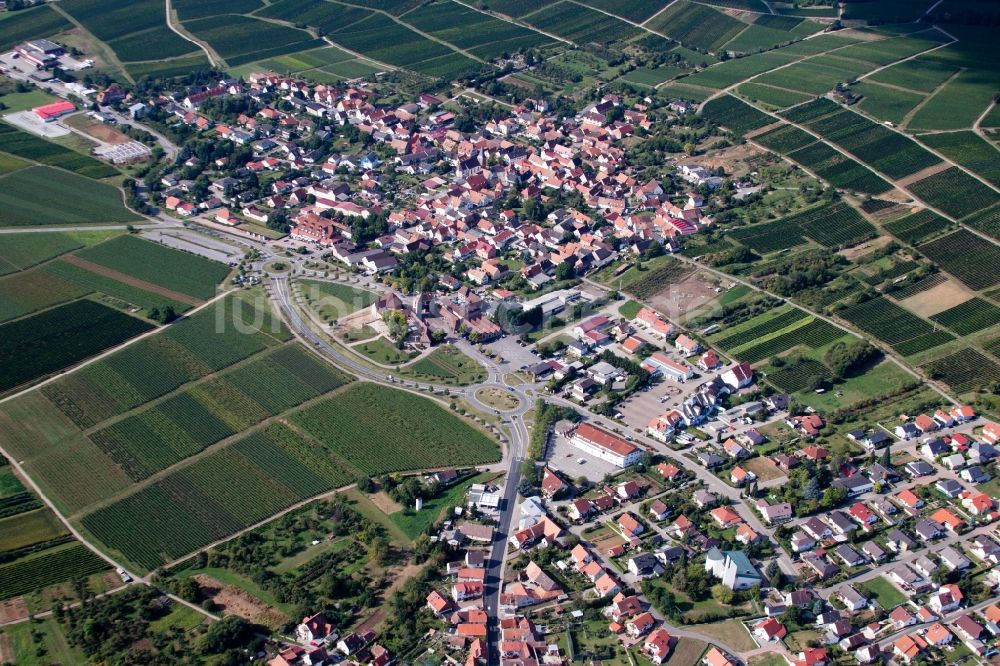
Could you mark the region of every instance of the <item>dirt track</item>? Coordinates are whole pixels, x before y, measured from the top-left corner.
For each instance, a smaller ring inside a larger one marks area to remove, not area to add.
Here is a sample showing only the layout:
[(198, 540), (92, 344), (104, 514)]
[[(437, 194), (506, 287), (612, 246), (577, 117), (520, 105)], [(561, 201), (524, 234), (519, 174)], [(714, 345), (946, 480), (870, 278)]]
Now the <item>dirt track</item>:
[(104, 276), (145, 291), (157, 294), (178, 302), (193, 306), (199, 306), (203, 301), (188, 295), (161, 287), (98, 264), (91, 262), (71, 254), (64, 257), (65, 261), (94, 273)]

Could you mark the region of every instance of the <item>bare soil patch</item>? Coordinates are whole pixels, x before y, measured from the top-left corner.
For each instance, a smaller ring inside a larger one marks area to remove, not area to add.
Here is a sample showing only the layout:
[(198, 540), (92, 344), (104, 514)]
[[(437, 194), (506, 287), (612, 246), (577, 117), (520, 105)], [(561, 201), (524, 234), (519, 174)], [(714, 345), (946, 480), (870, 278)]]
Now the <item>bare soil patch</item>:
[(669, 318), (676, 320), (718, 297), (714, 290), (716, 285), (707, 275), (700, 273), (691, 273), (650, 298), (649, 303)]
[(389, 496), (386, 492), (382, 491), (376, 493), (367, 495), (368, 499), (380, 509), (384, 513), (388, 515), (402, 511), (403, 507)]
[(79, 114), (70, 117), (65, 120), (66, 124), (77, 129), (98, 140), (105, 143), (117, 145), (128, 143), (131, 139), (120, 131), (110, 126), (95, 120), (83, 114)]
[(199, 574), (192, 577), (201, 587), (201, 591), (203, 595), (212, 599), (225, 615), (236, 615), (249, 621), (274, 628), (280, 626), (289, 620), (288, 616), (253, 597), (243, 590), (232, 585), (226, 585), (205, 574)]
[(595, 548), (604, 553), (614, 546), (623, 545), (625, 542), (621, 537), (614, 533), (610, 533), (592, 541), (591, 542)]
[[(0, 624), (6, 624), (27, 618), (29, 614), (28, 609), (23, 597), (17, 597), (0, 602)], [(0, 660), (1, 661), (9, 661), (7, 660)]]
[(784, 473), (765, 457), (756, 457), (741, 464), (744, 468), (752, 472), (757, 476), (759, 481), (764, 482), (782, 478), (785, 477)]
[[(694, 159), (693, 161), (706, 168), (716, 168), (721, 167), (734, 176), (742, 176), (756, 169), (747, 162), (753, 158), (763, 155), (766, 151), (753, 144), (745, 144), (728, 147)], [(761, 132), (765, 131), (772, 126), (761, 128)], [(775, 125), (779, 124), (776, 120)]]
[(949, 162), (942, 161), (941, 163), (928, 167), (914, 174), (905, 177), (896, 181), (897, 186), (906, 187), (913, 183), (943, 171), (953, 166)]
[(860, 244), (856, 246), (838, 251), (838, 254), (852, 261), (868, 253), (886, 246), (894, 239), (890, 236), (886, 235), (882, 235)]
[(926, 317), (936, 314), (969, 300), (972, 296), (972, 292), (955, 280), (949, 278), (944, 282), (932, 288), (900, 301), (899, 303), (916, 314)]
[(193, 306), (199, 306), (203, 301), (182, 293), (164, 288), (158, 285), (142, 280), (70, 254), (64, 257), (65, 261), (92, 272), (140, 289), (166, 297), (173, 300)]

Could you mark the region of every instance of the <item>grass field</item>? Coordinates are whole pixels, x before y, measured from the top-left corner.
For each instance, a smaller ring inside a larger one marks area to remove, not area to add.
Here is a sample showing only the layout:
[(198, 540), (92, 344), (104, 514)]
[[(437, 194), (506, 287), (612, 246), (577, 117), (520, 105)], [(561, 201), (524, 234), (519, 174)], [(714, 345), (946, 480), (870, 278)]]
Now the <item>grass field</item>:
[(408, 376), (440, 383), (459, 385), (468, 385), (484, 381), (487, 377), (487, 372), (480, 364), (460, 351), (457, 347), (447, 345), (436, 349), (427, 356), (402, 369), (400, 373)]
[(466, 491), (474, 483), (485, 483), (496, 476), (491, 473), (482, 473), (447, 489), (437, 496), (425, 499), (421, 511), (416, 513), (410, 506), (389, 515), (389, 520), (396, 524), (405, 535), (411, 540), (426, 532), (442, 515), (446, 511), (462, 505)]
[(118, 175), (118, 171), (111, 166), (91, 157), (25, 132), (5, 123), (0, 123), (0, 150), (22, 158), (39, 162), (46, 165), (59, 167), (90, 178), (105, 178)]
[(342, 284), (312, 280), (300, 280), (298, 284), (303, 296), (318, 315), (326, 321), (334, 321), (369, 306), (377, 300), (377, 294), (367, 290), (352, 287)]
[(355, 346), (354, 349), (366, 356), (374, 362), (385, 365), (396, 365), (408, 362), (413, 358), (413, 353), (399, 349), (384, 337), (381, 336), (377, 338)]
[[(37, 166), (13, 172), (0, 178), (0, 226), (39, 226), (124, 223), (142, 219), (124, 207), (121, 194), (115, 187), (53, 168)], [(43, 189), (46, 193), (45, 197), (36, 196)]]

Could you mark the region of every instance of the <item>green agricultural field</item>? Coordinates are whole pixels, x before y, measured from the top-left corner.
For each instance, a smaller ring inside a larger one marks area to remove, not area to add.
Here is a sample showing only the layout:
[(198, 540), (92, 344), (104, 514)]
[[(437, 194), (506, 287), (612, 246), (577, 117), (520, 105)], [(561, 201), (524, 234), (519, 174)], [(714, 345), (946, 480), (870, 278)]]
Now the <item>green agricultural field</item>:
[[(329, 38), (338, 44), (379, 61), (413, 69), (414, 64), (431, 59), (456, 54), (452, 50), (441, 44), (428, 39), (409, 28), (399, 24), (380, 14), (374, 14), (362, 20), (339, 27), (329, 33)], [(469, 61), (471, 67), (475, 61)]]
[(551, 38), (509, 22), (498, 19), (449, 0), (427, 4), (405, 14), (405, 21), (417, 29), (462, 49), (477, 49), (477, 54), (487, 59), (496, 58), (504, 52), (517, 50), (508, 46), (508, 42), (515, 43), (520, 47), (539, 47), (554, 43)]
[(980, 352), (972, 348), (966, 348), (923, 366), (925, 370), (931, 378), (939, 379), (947, 384), (956, 392), (962, 393), (984, 387), (993, 387), (1000, 381), (1000, 365)]
[[(376, 474), (394, 470), (482, 463), (498, 459), (498, 447), (484, 435), (424, 397), (370, 384), (358, 384), (292, 417), (296, 430), (277, 423), (176, 471), (126, 498), (83, 517), (82, 525), (111, 548), (144, 568), (153, 568), (168, 559), (175, 558), (273, 514), (292, 503), (350, 482), (360, 474)], [(411, 446), (414, 441), (422, 442), (419, 448)]]
[(1000, 283), (1000, 273), (994, 268), (1000, 264), (1000, 248), (968, 231), (961, 229), (952, 234), (919, 246), (919, 251), (974, 290), (986, 289)]
[(66, 534), (66, 530), (53, 513), (45, 507), (20, 513), (0, 519), (0, 551), (5, 553), (38, 544), (43, 544)]
[(757, 252), (766, 254), (773, 251), (782, 250), (806, 243), (806, 240), (799, 229), (794, 225), (789, 225), (781, 221), (760, 223), (738, 228), (729, 232), (729, 237)]
[(776, 119), (748, 105), (732, 95), (726, 95), (710, 101), (704, 107), (702, 112), (705, 117), (725, 127), (738, 135), (778, 122)]
[(90, 300), (80, 300), (41, 313), (0, 326), (0, 393), (61, 370), (95, 354), (151, 329), (152, 325)]
[(0, 564), (0, 599), (6, 599), (57, 584), (88, 576), (109, 569), (108, 563), (82, 545), (74, 543), (63, 547), (43, 550), (42, 552)]
[(1000, 194), (978, 180), (955, 167), (950, 168), (908, 185), (907, 189), (930, 205), (957, 219), (967, 216), (992, 206), (1000, 201)]
[(954, 339), (952, 335), (944, 331), (936, 330), (934, 326), (904, 308), (881, 296), (838, 312), (838, 316), (850, 322), (862, 330), (885, 342), (904, 355), (916, 354)]
[[(370, 11), (361, 8), (341, 6), (324, 0), (277, 0), (257, 12), (256, 16), (281, 20), (293, 23), (307, 25), (328, 32), (344, 28), (372, 15)], [(199, 3), (200, 7), (207, 3)], [(217, 0), (224, 2), (228, 0)]]
[(261, 0), (173, 0), (172, 5), (180, 20), (184, 21), (223, 14), (242, 14), (251, 13), (263, 7)]
[(163, 78), (181, 77), (196, 72), (209, 70), (211, 66), (204, 53), (200, 52), (192, 56), (162, 61), (156, 61), (136, 63), (126, 63), (125, 68), (129, 75), (138, 81), (146, 77)]
[(44, 271), (33, 270), (0, 278), (0, 323), (49, 307), (85, 296), (92, 291), (74, 282), (61, 279)]
[[(118, 171), (113, 167), (95, 159), (17, 129), (5, 123), (0, 123), (0, 150), (23, 158), (62, 168), (90, 178), (104, 178), (119, 175)], [(6, 183), (2, 191), (6, 191)]]
[(197, 37), (209, 43), (230, 66), (236, 66), (269, 57), (317, 48), (326, 45), (322, 40), (315, 39), (306, 31), (272, 23), (241, 15), (225, 15), (198, 19), (184, 22), (184, 27)]
[(149, 408), (134, 413), (92, 433), (89, 438), (135, 481), (139, 481), (184, 459), (223, 439), (236, 434), (264, 420), (347, 383), (350, 378), (328, 366), (298, 347), (289, 347), (263, 359), (255, 360), (235, 370), (190, 387)]
[(996, 239), (1000, 240), (1000, 204), (979, 212), (964, 219), (964, 223), (969, 225), (991, 236)]
[(122, 61), (145, 61), (165, 59), (193, 52), (196, 46), (168, 28), (165, 21), (164, 6), (157, 0), (136, 0), (116, 5), (98, 0), (68, 0), (60, 6), (112, 49)]
[(632, 84), (650, 87), (654, 87), (663, 82), (679, 76), (688, 70), (667, 66), (662, 66), (657, 68), (651, 68), (645, 67), (637, 68), (627, 73), (621, 77), (621, 80)]
[[(294, 416), (292, 421), (354, 467), (369, 475), (420, 468), (432, 468), (444, 465), (457, 466), (485, 463), (498, 459), (498, 450), (495, 443), (484, 434), (455, 417), (430, 400), (404, 392), (366, 383), (354, 385), (344, 392)], [(420, 447), (413, 447), (412, 442), (420, 442)]]
[(84, 242), (69, 234), (59, 233), (24, 233), (22, 234), (4, 234), (3, 243), (0, 247), (0, 275), (24, 270), (35, 265), (84, 246)]
[(542, 30), (555, 34), (579, 44), (584, 44), (592, 42), (603, 43), (631, 37), (640, 34), (641, 30), (621, 20), (575, 3), (563, 1), (553, 4), (523, 19)]
[(901, 178), (942, 162), (938, 157), (904, 135), (846, 109), (842, 109), (830, 115), (805, 123), (813, 130), (854, 155), (859, 159), (892, 178)]
[(639, 0), (582, 0), (584, 4), (638, 23), (641, 23), (654, 14), (666, 3), (661, 1)]
[(50, 37), (58, 33), (73, 28), (72, 24), (48, 5), (44, 4), (38, 7), (11, 13), (0, 21), (0, 49), (8, 50), (20, 42), (27, 40)]
[(852, 91), (864, 96), (858, 107), (862, 110), (880, 120), (901, 124), (907, 114), (925, 99), (923, 95), (884, 86), (866, 80), (851, 87)]
[[(810, 134), (792, 125), (784, 124), (778, 127), (753, 137), (753, 141), (771, 150), (782, 153), (789, 153), (817, 142), (816, 138)], [(745, 86), (740, 87), (741, 92)]]
[(549, 0), (497, 0), (490, 4), (491, 10), (514, 17), (521, 17), (544, 8), (549, 4)]
[[(993, 102), (993, 98), (996, 93), (996, 81), (994, 73), (984, 70), (968, 70), (960, 73), (935, 92), (927, 102), (909, 121), (907, 126), (911, 129), (935, 130), (971, 128), (980, 115), (984, 113)], [(962, 101), (956, 105), (956, 100)]]
[(746, 83), (739, 86), (736, 91), (741, 96), (773, 110), (781, 109), (809, 101), (811, 97), (802, 93), (782, 89), (767, 85), (752, 83)]
[(764, 74), (755, 79), (755, 82), (793, 90), (806, 94), (814, 96), (823, 94), (839, 83), (845, 82), (852, 77), (842, 67), (831, 64), (821, 64), (810, 60), (796, 63), (780, 70)]
[(684, 78), (683, 83), (717, 89), (721, 89), (737, 83), (749, 77), (761, 74), (775, 68), (792, 62), (796, 57), (786, 54), (784, 48), (776, 51), (729, 60), (713, 65), (702, 71)]
[(921, 142), (956, 162), (981, 176), (996, 186), (1000, 186), (1000, 149), (995, 145), (988, 142), (972, 131), (953, 132), (923, 135), (918, 137)]
[(79, 258), (143, 281), (199, 299), (205, 300), (215, 295), (218, 284), (224, 280), (230, 269), (227, 265), (190, 253), (174, 249), (130, 235), (124, 235), (75, 253)]
[(69, 262), (65, 257), (42, 266), (35, 274), (48, 276), (74, 284), (87, 292), (96, 292), (111, 297), (116, 305), (121, 307), (135, 306), (143, 310), (147, 317), (153, 308), (161, 309), (167, 306), (172, 307), (176, 313), (183, 313), (198, 302), (194, 299), (181, 296), (185, 301), (175, 300), (162, 293), (154, 293), (156, 285), (146, 285), (142, 288), (128, 284), (114, 277), (100, 274)]
[[(30, 166), (30, 163), (15, 157), (1, 153), (0, 154), (0, 175), (2, 175), (16, 171)], [(0, 98), (0, 102), (4, 102), (4, 98)]]
[(677, 0), (648, 23), (649, 27), (659, 31), (686, 46), (714, 52), (747, 28), (746, 24), (710, 7), (682, 0)]
[(898, 238), (908, 243), (914, 244), (949, 228), (950, 224), (948, 220), (928, 209), (924, 209), (883, 225), (885, 229)]
[(798, 309), (787, 307), (779, 307), (765, 313), (731, 328), (728, 328), (712, 340), (713, 344), (726, 351), (742, 346), (796, 324), (808, 316)]
[[(0, 226), (32, 226), (125, 223), (142, 219), (124, 207), (121, 193), (115, 187), (49, 167), (31, 167), (0, 177)], [(45, 197), (36, 196), (43, 190), (47, 193)]]
[(812, 171), (835, 187), (864, 194), (878, 195), (893, 188), (888, 182), (857, 161), (847, 157), (825, 144), (818, 142), (788, 153), (789, 157)]
[(725, 51), (733, 51), (739, 53), (753, 53), (763, 51), (779, 45), (789, 43), (802, 37), (787, 31), (754, 24), (750, 26), (736, 36), (722, 47)]
[(797, 228), (807, 237), (827, 247), (834, 247), (852, 245), (877, 235), (877, 230), (853, 208), (841, 201), (835, 202), (808, 209), (781, 219), (783, 224)]
[(801, 345), (814, 349), (818, 349), (846, 335), (842, 330), (822, 320), (811, 317), (805, 317), (788, 326), (743, 345), (731, 348), (728, 353), (743, 361), (755, 363)]
[(888, 67), (873, 74), (866, 80), (904, 88), (920, 93), (930, 93), (958, 72), (958, 69), (950, 65), (920, 58), (916, 58)]
[(975, 297), (965, 302), (932, 316), (931, 319), (940, 323), (960, 335), (969, 335), (1000, 323), (1000, 308), (990, 302), (978, 297)]

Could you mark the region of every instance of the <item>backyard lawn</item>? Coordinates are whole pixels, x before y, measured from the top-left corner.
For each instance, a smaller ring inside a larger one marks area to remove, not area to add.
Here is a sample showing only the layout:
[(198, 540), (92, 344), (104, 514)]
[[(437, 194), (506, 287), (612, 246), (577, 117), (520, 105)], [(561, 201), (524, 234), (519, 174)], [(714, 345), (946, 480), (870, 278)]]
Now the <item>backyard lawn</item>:
[(879, 576), (870, 580), (858, 584), (857, 587), (864, 591), (874, 599), (887, 611), (892, 609), (906, 601), (906, 597), (883, 576)]

